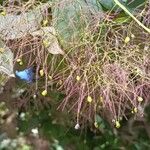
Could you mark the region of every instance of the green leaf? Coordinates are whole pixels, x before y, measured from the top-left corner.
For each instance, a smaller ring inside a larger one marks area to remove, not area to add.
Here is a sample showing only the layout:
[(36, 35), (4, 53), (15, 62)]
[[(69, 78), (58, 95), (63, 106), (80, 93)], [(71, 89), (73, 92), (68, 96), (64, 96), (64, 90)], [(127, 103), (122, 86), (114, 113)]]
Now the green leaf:
[[(99, 1), (100, 3), (105, 9), (110, 10), (117, 10), (121, 11), (121, 9), (115, 4), (114, 0), (101, 0)], [(125, 5), (127, 2), (127, 0), (119, 0), (121, 4)]]
[(103, 121), (103, 119), (98, 115), (96, 115), (95, 120), (97, 123), (102, 123)]
[(99, 11), (103, 11), (101, 4), (97, 1), (99, 0), (86, 0), (88, 7), (89, 8), (91, 12), (93, 12), (97, 13)]
[(126, 23), (130, 21), (132, 19), (128, 16), (123, 16), (121, 17), (117, 17), (114, 21), (115, 23), (120, 24)]
[(130, 8), (133, 8), (134, 9), (142, 5), (144, 5), (144, 3), (148, 0), (133, 0), (131, 1), (127, 0), (129, 1), (125, 4)]
[(95, 120), (100, 128), (104, 129), (105, 127), (105, 123), (103, 119), (98, 115), (96, 115), (95, 118)]
[(100, 5), (101, 3), (103, 7), (109, 10), (111, 10), (115, 5), (114, 1), (112, 0), (100, 0)]
[(130, 1), (128, 0), (126, 4), (124, 5), (128, 10), (129, 11), (132, 13), (140, 6), (142, 8), (141, 6), (145, 6), (143, 5), (145, 4), (147, 0), (136, 0)]
[(61, 40), (64, 42), (73, 41), (73, 40), (78, 38), (83, 34), (85, 29), (89, 24), (91, 21), (92, 23), (92, 15), (97, 15), (95, 14), (100, 12), (98, 11), (102, 11), (101, 5), (95, 0), (94, 1), (90, 0), (89, 0), (86, 2), (82, 0), (70, 1), (63, 1), (63, 2), (59, 0), (59, 5), (55, 5), (53, 8), (52, 14), (53, 18), (53, 25), (59, 35)]

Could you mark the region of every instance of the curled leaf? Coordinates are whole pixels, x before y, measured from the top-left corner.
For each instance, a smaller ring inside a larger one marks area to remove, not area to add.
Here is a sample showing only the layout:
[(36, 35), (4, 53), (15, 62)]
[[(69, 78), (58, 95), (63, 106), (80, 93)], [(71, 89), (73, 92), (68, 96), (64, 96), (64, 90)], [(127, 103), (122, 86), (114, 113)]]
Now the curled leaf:
[(34, 35), (32, 36), (37, 36), (37, 35), (42, 37), (43, 39), (43, 44), (45, 48), (46, 48), (48, 52), (55, 55), (56, 54), (60, 54), (64, 55), (64, 53), (62, 49), (60, 47), (58, 41), (56, 37), (56, 32), (54, 28), (55, 27), (42, 27), (41, 29), (30, 34)]

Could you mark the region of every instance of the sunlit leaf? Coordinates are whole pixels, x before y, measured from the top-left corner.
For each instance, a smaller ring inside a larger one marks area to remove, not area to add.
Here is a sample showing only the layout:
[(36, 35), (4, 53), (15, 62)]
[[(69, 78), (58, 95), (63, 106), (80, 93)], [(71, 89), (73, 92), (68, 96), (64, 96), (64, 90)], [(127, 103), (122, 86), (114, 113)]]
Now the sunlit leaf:
[(0, 47), (4, 49), (4, 51), (0, 53), (0, 73), (3, 73), (8, 75), (9, 76), (14, 77), (13, 68), (13, 56), (14, 58), (13, 54), (9, 48), (1, 41), (0, 42)]
[(92, 17), (97, 16), (98, 16), (98, 14), (102, 12), (102, 9), (100, 4), (95, 0), (90, 0), (86, 1), (86, 2), (82, 0), (74, 1), (63, 1), (59, 0), (59, 4), (56, 4), (54, 8), (53, 9), (53, 25), (58, 32), (62, 40), (66, 42), (71, 41), (80, 37), (82, 34), (86, 26), (87, 27), (92, 21)]
[(43, 46), (47, 49), (49, 53), (54, 54), (61, 54), (63, 55), (64, 53), (62, 49), (60, 47), (58, 41), (56, 37), (56, 32), (54, 28), (55, 27), (42, 27), (41, 29), (32, 33), (30, 33), (34, 36), (35, 36), (37, 35), (42, 37), (43, 39)]
[(51, 2), (47, 2), (47, 3), (35, 8), (35, 9), (29, 11), (25, 13), (21, 13), (20, 15), (8, 14), (4, 15), (6, 16), (1, 15), (0, 18), (0, 34), (1, 38), (6, 40), (20, 38), (39, 29), (39, 25), (43, 19), (42, 11), (51, 4), (49, 3)]

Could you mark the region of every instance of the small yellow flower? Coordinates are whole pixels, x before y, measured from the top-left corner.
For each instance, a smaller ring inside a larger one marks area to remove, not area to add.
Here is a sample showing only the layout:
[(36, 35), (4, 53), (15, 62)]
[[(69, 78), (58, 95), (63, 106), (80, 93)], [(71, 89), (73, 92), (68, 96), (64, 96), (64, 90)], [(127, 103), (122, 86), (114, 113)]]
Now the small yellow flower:
[(138, 112), (138, 109), (136, 107), (130, 112), (133, 114)]
[(23, 65), (23, 61), (21, 59), (17, 59), (17, 62), (20, 64), (18, 65)]
[(121, 126), (119, 121), (116, 121), (115, 123), (115, 127), (117, 128), (121, 128), (119, 127)]
[(49, 80), (52, 80), (52, 76), (48, 75), (50, 76), (48, 76)]
[(41, 77), (45, 76), (44, 75), (44, 70), (42, 68), (39, 72)]
[(143, 100), (143, 98), (142, 97), (138, 96), (138, 102), (142, 102)]
[(94, 124), (95, 128), (98, 128), (98, 124), (95, 120)]
[(128, 43), (130, 41), (130, 37), (127, 36), (125, 39), (125, 43)]
[(81, 79), (80, 76), (76, 76), (76, 80), (79, 81)]
[(43, 90), (45, 91), (42, 91), (41, 95), (42, 93), (42, 96), (46, 96), (47, 94), (47, 90)]
[(89, 96), (88, 95), (87, 100), (90, 104), (92, 102), (92, 98), (93, 97)]
[(43, 44), (45, 48), (46, 46), (46, 48), (50, 46), (48, 45), (50, 45), (48, 40), (43, 40)]
[(49, 25), (48, 24), (48, 20), (46, 19), (45, 21), (44, 19), (42, 25), (45, 26)]
[(133, 109), (134, 113), (137, 113), (138, 111), (138, 109), (136, 107)]
[(4, 11), (3, 10), (0, 14), (0, 15), (5, 16), (6, 16), (6, 12)]
[(104, 100), (102, 96), (100, 96), (100, 101), (102, 104)]
[(21, 62), (20, 60), (19, 65), (22, 66), (23, 64), (22, 60)]
[(4, 48), (0, 48), (0, 52), (2, 53), (6, 50)]

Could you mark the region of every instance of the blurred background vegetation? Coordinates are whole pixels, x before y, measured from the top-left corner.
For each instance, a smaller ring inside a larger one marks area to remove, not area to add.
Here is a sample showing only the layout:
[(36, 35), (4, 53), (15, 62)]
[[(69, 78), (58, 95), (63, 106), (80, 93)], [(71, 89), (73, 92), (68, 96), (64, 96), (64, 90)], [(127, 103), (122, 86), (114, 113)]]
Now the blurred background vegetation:
[[(126, 49), (130, 49), (139, 42), (139, 49), (144, 49), (145, 45), (149, 48), (149, 42), (142, 44), (143, 42), (141, 38), (142, 36), (147, 37), (147, 32), (133, 24), (136, 24), (128, 14), (129, 13), (123, 11), (119, 6), (115, 4), (114, 0), (73, 0), (69, 2), (66, 0), (62, 1), (52, 0), (34, 1), (30, 0), (18, 1), (6, 1), (0, 0), (2, 14), (4, 8), (11, 9), (12, 4), (15, 5), (15, 10), (9, 11), (12, 13), (22, 10), (20, 6), (28, 4), (29, 6), (28, 10), (35, 8), (31, 5), (37, 6), (41, 6), (43, 3), (52, 2), (52, 8), (48, 12), (49, 14), (47, 20), (55, 18), (53, 22), (47, 25), (53, 26), (57, 32), (57, 37), (63, 51), (67, 52), (68, 56), (58, 56), (49, 51), (47, 64), (50, 64), (50, 72), (57, 72), (57, 75), (54, 74), (58, 82), (47, 83), (47, 79), (41, 78), (39, 81), (38, 86), (29, 84), (17, 78), (11, 78), (1, 73), (0, 80), (0, 150), (146, 150), (150, 149), (150, 105), (149, 107), (150, 96), (149, 91), (145, 91), (147, 98), (145, 104), (140, 96), (143, 106), (136, 104), (131, 114), (132, 105), (127, 105), (127, 109), (119, 118), (118, 122), (113, 123), (114, 114), (108, 111), (106, 116), (95, 111), (95, 102), (92, 107), (84, 105), (85, 110), (81, 111), (81, 117), (78, 118), (78, 113), (79, 107), (72, 111), (70, 111), (74, 105), (71, 100), (77, 99), (75, 95), (68, 94), (71, 103), (62, 110), (58, 108), (65, 98), (68, 89), (72, 87), (69, 86), (72, 82), (72, 76), (77, 79), (73, 83), (75, 83), (82, 80), (78, 74), (70, 73), (69, 63), (76, 61), (79, 56), (84, 60), (84, 52), (79, 53), (75, 51), (70, 52), (77, 43), (77, 49), (84, 48), (89, 44), (90, 45), (96, 39), (102, 40), (104, 49), (114, 45), (113, 35), (122, 37), (121, 34), (126, 35), (121, 41), (118, 49), (124, 48), (132, 38), (136, 38), (136, 41), (131, 42)], [(120, 3), (130, 12), (140, 20), (145, 26), (150, 27), (150, 21), (145, 19), (150, 19), (150, 13), (146, 14), (145, 12), (150, 12), (150, 2), (147, 0), (120, 0)], [(29, 40), (30, 46), (34, 49), (34, 42), (28, 38), (14, 41), (16, 42), (9, 41), (7, 46), (11, 49), (16, 49), (22, 46), (20, 43)], [(29, 65), (25, 62), (29, 59), (29, 55), (22, 57), (23, 65), (18, 64), (17, 60), (22, 54), (19, 55), (13, 50), (15, 56), (14, 69), (25, 69)], [(149, 76), (147, 77), (138, 75), (133, 73), (131, 74), (137, 82), (145, 80), (149, 88), (150, 83)], [(121, 52), (118, 53), (110, 53), (108, 62), (112, 62), (118, 60), (122, 60)], [(91, 24), (91, 27), (95, 26), (97, 20), (101, 20), (100, 24), (100, 28), (94, 28), (93, 33), (88, 32), (87, 24)], [(144, 115), (139, 117), (135, 108), (142, 109)], [(134, 32), (134, 34), (131, 34), (133, 30), (125, 27), (132, 26), (137, 27)], [(142, 54), (138, 50), (137, 54), (138, 60), (141, 55), (148, 56), (144, 54), (145, 50)], [(45, 94), (41, 94), (41, 93), (44, 88), (49, 92)], [(96, 14), (94, 17), (99, 14), (97, 18), (93, 21), (92, 14)], [(67, 24), (70, 22), (71, 17), (76, 24)], [(103, 54), (103, 50), (97, 46), (99, 53)], [(40, 68), (45, 61), (45, 60), (44, 58), (40, 63)], [(92, 80), (88, 78), (93, 85), (95, 79)], [(83, 10), (84, 16), (81, 15), (81, 7)], [(91, 90), (92, 92), (96, 85), (89, 86), (93, 88)], [(78, 124), (78, 119), (81, 119), (81, 125)], [(123, 107), (115, 106), (117, 110)], [(92, 99), (88, 98), (88, 102), (91, 103)], [(101, 112), (102, 105), (97, 111)], [(58, 3), (54, 8), (53, 4), (57, 2)], [(117, 93), (117, 88), (112, 92)], [(103, 37), (98, 37), (101, 33)], [(61, 87), (64, 85), (64, 87), (59, 89), (58, 86)], [(37, 88), (40, 91), (40, 95), (37, 90)], [(128, 29), (127, 33), (123, 33)], [(105, 42), (109, 40), (109, 44)], [(121, 55), (121, 59), (117, 57)], [(81, 65), (85, 66), (85, 62)], [(66, 87), (62, 82), (66, 83)], [(26, 43), (24, 48), (27, 48)], [(138, 74), (141, 71), (137, 70)], [(69, 78), (71, 82), (68, 83)], [(79, 92), (83, 90), (80, 88)], [(14, 44), (9, 44), (9, 42)]]

